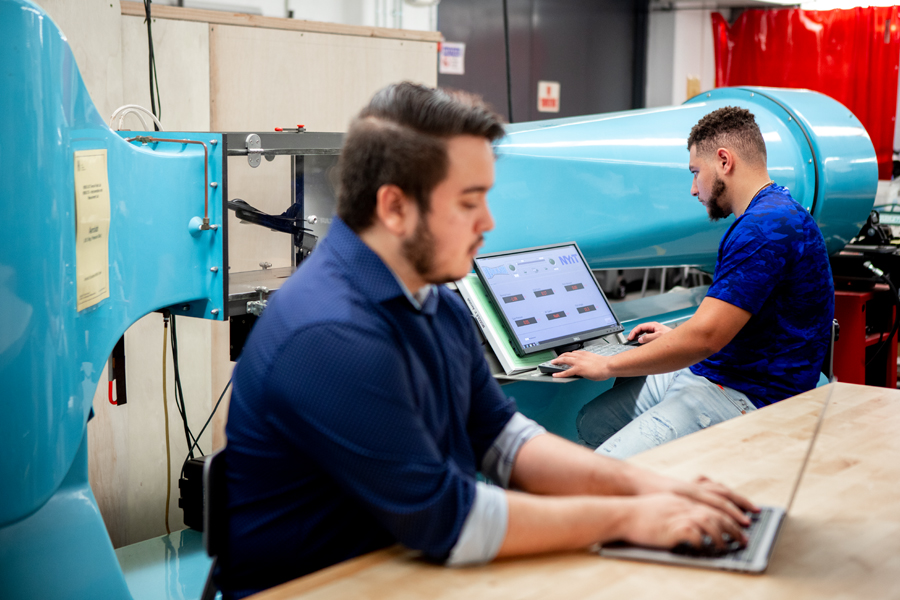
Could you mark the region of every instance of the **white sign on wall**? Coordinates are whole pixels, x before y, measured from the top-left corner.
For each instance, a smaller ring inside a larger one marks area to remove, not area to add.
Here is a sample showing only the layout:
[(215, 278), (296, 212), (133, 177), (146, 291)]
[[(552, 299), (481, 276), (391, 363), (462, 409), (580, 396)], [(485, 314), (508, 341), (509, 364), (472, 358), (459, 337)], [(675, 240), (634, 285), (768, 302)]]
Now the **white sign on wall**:
[(538, 81), (537, 107), (539, 112), (559, 112), (560, 108), (560, 83), (549, 81)]
[(441, 46), (439, 62), (439, 74), (445, 74), (464, 75), (465, 43), (443, 42)]

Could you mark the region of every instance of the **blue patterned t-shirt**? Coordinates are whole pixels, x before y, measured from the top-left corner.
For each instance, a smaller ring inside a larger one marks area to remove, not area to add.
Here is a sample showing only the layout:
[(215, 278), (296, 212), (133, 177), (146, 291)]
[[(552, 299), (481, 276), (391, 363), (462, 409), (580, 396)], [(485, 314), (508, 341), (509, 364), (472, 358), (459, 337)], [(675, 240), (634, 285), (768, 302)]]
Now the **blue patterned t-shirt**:
[(787, 188), (771, 185), (756, 195), (744, 213), (732, 224), (720, 243), (713, 282), (706, 294), (750, 312), (751, 318), (730, 343), (717, 353), (691, 367), (693, 373), (746, 394), (758, 408), (814, 388), (821, 372), (834, 313), (834, 288), (827, 252), (822, 234), (810, 214), (792, 198)]

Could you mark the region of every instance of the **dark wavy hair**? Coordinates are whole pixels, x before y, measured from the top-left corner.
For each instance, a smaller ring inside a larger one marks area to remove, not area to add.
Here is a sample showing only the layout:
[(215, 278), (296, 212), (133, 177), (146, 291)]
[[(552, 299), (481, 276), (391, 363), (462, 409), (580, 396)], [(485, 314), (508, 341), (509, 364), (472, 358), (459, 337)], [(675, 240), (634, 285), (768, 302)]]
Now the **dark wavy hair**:
[(765, 165), (767, 156), (765, 143), (754, 116), (748, 109), (728, 106), (716, 110), (704, 116), (692, 129), (687, 141), (688, 150), (695, 145), (697, 154), (704, 155), (714, 151), (718, 148), (727, 148), (732, 150), (748, 162)]
[(377, 191), (382, 185), (391, 184), (398, 186), (404, 193), (415, 200), (421, 214), (429, 213), (431, 192), (447, 175), (449, 163), (446, 143), (449, 138), (461, 135), (478, 136), (492, 142), (504, 135), (502, 120), (480, 97), (464, 92), (430, 88), (407, 81), (381, 89), (352, 122), (343, 145), (340, 158), (340, 186), (338, 197), (337, 214), (357, 234), (372, 225), (375, 212)]

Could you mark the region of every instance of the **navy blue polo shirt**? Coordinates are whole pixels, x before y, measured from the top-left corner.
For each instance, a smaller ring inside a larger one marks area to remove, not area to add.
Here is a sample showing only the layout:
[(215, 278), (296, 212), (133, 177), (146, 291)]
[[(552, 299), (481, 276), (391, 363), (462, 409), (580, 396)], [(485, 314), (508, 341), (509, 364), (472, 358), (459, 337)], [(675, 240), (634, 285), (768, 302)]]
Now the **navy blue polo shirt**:
[(707, 295), (751, 312), (751, 318), (730, 343), (717, 353), (691, 367), (693, 373), (746, 394), (758, 408), (814, 388), (822, 368), (834, 314), (834, 288), (826, 247), (820, 230), (808, 212), (792, 198), (787, 188), (771, 185), (756, 195), (746, 210), (731, 226), (721, 240), (713, 281)]
[(437, 560), (445, 559), (456, 542), (474, 500), (478, 467), (488, 449), (515, 412), (515, 404), (504, 396), (487, 367), (467, 309), (451, 291), (439, 285), (418, 311), (380, 258), (337, 218), (326, 239), (274, 296), (249, 337), (234, 373), (234, 385), (226, 429), (231, 558), (226, 581), (239, 597), (399, 541)]

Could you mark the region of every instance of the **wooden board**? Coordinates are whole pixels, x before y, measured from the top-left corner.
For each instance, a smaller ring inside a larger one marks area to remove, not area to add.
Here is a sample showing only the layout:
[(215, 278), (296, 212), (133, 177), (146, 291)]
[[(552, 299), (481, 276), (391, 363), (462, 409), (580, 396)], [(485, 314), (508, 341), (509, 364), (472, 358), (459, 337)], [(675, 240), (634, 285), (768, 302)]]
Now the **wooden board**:
[(106, 121), (114, 110), (122, 105), (122, 87), (123, 67), (121, 59), (122, 38), (120, 25), (121, 11), (118, 0), (37, 0), (37, 4), (50, 16), (65, 36), (70, 46), (86, 88), (101, 117)]
[[(413, 552), (394, 547), (338, 565), (254, 596), (260, 600), (370, 598), (429, 598), (443, 600), (581, 598), (695, 598), (722, 597), (742, 599), (775, 598), (900, 598), (900, 515), (896, 509), (900, 491), (900, 447), (900, 391), (838, 384), (797, 498), (766, 574), (749, 575), (604, 559), (586, 551), (500, 561), (476, 568), (449, 569), (419, 561)], [(827, 392), (819, 389), (692, 435), (633, 458), (633, 462), (673, 475), (688, 476), (704, 473), (729, 484), (759, 502), (786, 502)]]
[[(273, 131), (275, 127), (291, 127), (302, 123), (311, 131), (345, 131), (351, 118), (366, 104), (377, 90), (390, 83), (407, 79), (436, 86), (436, 44), (387, 39), (377, 39), (219, 25), (209, 25), (211, 124), (215, 131)], [(279, 214), (288, 208), (291, 202), (290, 157), (279, 156), (273, 162), (263, 161), (257, 169), (250, 168), (243, 157), (229, 157), (229, 199), (241, 198), (264, 212)], [(229, 259), (232, 272), (257, 270), (262, 261), (277, 267), (291, 266), (290, 237), (257, 226), (241, 224), (229, 214)]]
[[(156, 66), (161, 104), (160, 119), (166, 131), (210, 131), (209, 62), (209, 29), (207, 24), (153, 18), (152, 28)], [(147, 29), (143, 18), (122, 16), (121, 20), (124, 104), (137, 104), (150, 109), (149, 76)], [(129, 116), (124, 124), (131, 129), (141, 128), (140, 122)]]
[[(247, 27), (323, 33), (327, 34), (417, 41), (440, 42), (443, 38), (439, 31), (419, 31), (327, 23), (294, 19), (279, 18), (211, 10), (205, 10), (153, 4), (151, 14), (157, 18), (193, 21), (214, 24), (234, 25)], [(121, 11), (123, 15), (146, 17), (143, 2), (121, 1)]]
[[(91, 485), (115, 548), (165, 533), (166, 466), (165, 437), (162, 401), (162, 317), (153, 313), (141, 319), (126, 331), (126, 352), (128, 405), (112, 407), (107, 400), (106, 377), (102, 377), (94, 401), (96, 418), (89, 423), (89, 465)], [(153, 19), (153, 31), (157, 70), (163, 107), (162, 120), (166, 129), (172, 131), (209, 131), (209, 61), (208, 24)], [(212, 402), (210, 363), (211, 323), (195, 319), (182, 319), (179, 323), (180, 365), (189, 421), (196, 435), (210, 413)], [(117, 56), (122, 73), (122, 95), (115, 108), (124, 104), (138, 104), (150, 109), (147, 52), (147, 31), (142, 19), (115, 14), (121, 49)], [(172, 531), (183, 528), (182, 511), (177, 507), (179, 470), (187, 452), (181, 421), (174, 404), (175, 390), (171, 349), (167, 348), (167, 387), (171, 464), (169, 521)], [(201, 437), (201, 448), (208, 453), (212, 448), (212, 428)], [(140, 121), (129, 116), (124, 123), (126, 128), (141, 129)]]
[[(369, 100), (376, 91), (389, 83), (410, 80), (433, 86), (437, 86), (437, 44), (412, 37), (333, 35), (296, 29), (272, 29), (217, 24), (225, 21), (213, 21), (209, 24), (211, 128), (215, 131), (271, 131), (276, 127), (304, 125), (311, 131), (345, 131), (351, 119)], [(243, 157), (228, 158), (228, 199), (241, 198), (265, 212), (281, 214), (290, 204), (290, 158), (281, 156), (270, 162), (263, 160), (257, 169), (250, 168)], [(229, 259), (232, 272), (260, 269), (259, 262), (267, 262), (276, 267), (290, 266), (291, 260), (289, 236), (251, 225), (242, 225), (229, 213)], [(229, 361), (229, 334), (227, 325), (214, 324), (212, 331), (212, 389), (216, 397), (228, 381), (234, 364)], [(213, 433), (215, 447), (225, 444), (224, 430), (229, 394), (216, 414)]]

